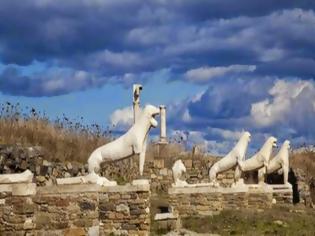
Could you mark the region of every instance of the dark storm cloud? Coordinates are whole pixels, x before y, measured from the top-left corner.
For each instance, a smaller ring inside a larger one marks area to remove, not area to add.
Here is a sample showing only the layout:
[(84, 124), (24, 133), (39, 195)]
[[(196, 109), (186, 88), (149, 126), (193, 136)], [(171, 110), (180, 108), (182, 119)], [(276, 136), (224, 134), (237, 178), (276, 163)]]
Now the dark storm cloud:
[[(50, 67), (66, 68), (70, 71), (84, 71), (95, 80), (99, 79), (101, 84), (116, 79), (120, 83), (125, 83), (125, 78), (144, 78), (143, 74), (148, 74), (168, 68), (173, 72), (172, 78), (185, 79), (184, 74), (188, 71), (204, 67), (229, 67), (235, 65), (256, 66), (256, 71), (249, 71), (251, 75), (295, 76), (309, 79), (314, 77), (315, 29), (314, 1), (257, 1), (243, 0), (239, 1), (217, 0), (206, 1), (198, 0), (187, 1), (143, 0), (102, 1), (94, 0), (67, 1), (55, 0), (33, 0), (21, 2), (17, 0), (0, 1), (0, 61), (6, 68), (12, 64), (32, 67), (34, 62), (41, 62)], [(92, 87), (96, 83), (73, 83), (73, 90), (69, 84), (65, 89), (48, 91), (44, 90), (37, 90), (38, 75), (32, 74), (25, 75), (20, 71), (15, 75), (7, 75), (3, 72), (1, 78), (9, 80), (1, 85), (1, 91), (8, 94), (32, 96), (52, 95), (58, 95)], [(45, 76), (44, 70), (40, 81), (52, 83), (53, 77)], [(17, 92), (19, 87), (26, 86), (29, 90)], [(192, 77), (189, 82), (195, 82)], [(14, 70), (21, 70), (17, 66)]]
[(17, 68), (13, 67), (7, 67), (0, 75), (0, 89), (4, 94), (8, 94), (18, 96), (29, 96), (33, 97), (42, 96), (53, 96), (66, 94), (75, 91), (79, 91), (84, 90), (88, 88), (99, 87), (104, 83), (104, 79), (100, 78), (96, 79), (93, 75), (91, 75), (84, 71), (77, 71), (57, 69), (50, 69), (42, 73), (38, 73), (32, 76), (33, 77), (22, 75)]
[(258, 67), (257, 73), (260, 74), (276, 75), (283, 76), (291, 76), (304, 78), (306, 79), (315, 78), (315, 60), (310, 58), (287, 58), (282, 60), (281, 60), (262, 64), (262, 65)]
[(186, 135), (190, 141), (196, 144), (201, 143), (207, 144), (211, 153), (215, 150), (225, 154), (232, 147), (242, 131), (246, 130), (252, 132), (252, 141), (250, 145), (251, 151), (255, 151), (260, 147), (267, 137), (272, 135), (278, 138), (280, 144), (286, 139), (291, 140), (294, 147), (298, 147), (303, 144), (314, 144), (315, 136), (315, 126), (314, 122), (315, 112), (315, 82), (312, 80), (306, 80), (284, 77), (280, 78), (260, 77), (249, 79), (234, 79), (228, 80), (224, 83), (211, 81), (208, 89), (198, 96), (173, 105), (169, 106), (168, 119), (169, 126), (176, 130), (180, 130), (193, 134), (191, 135)]

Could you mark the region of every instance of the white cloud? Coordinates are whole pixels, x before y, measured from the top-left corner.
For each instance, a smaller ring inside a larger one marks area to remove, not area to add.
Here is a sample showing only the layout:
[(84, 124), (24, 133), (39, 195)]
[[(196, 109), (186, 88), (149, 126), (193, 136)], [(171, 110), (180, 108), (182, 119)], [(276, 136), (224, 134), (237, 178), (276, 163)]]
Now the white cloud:
[(223, 139), (232, 141), (234, 140), (238, 140), (240, 138), (243, 131), (235, 131), (224, 129), (217, 128), (213, 128), (209, 127), (208, 132), (213, 134), (214, 135), (218, 135), (222, 137)]
[(257, 126), (263, 127), (267, 127), (278, 123), (287, 124), (298, 129), (304, 127), (306, 123), (311, 129), (315, 128), (312, 124), (315, 116), (314, 104), (315, 98), (315, 89), (314, 82), (310, 81), (302, 81), (296, 80), (292, 81), (278, 80), (269, 91), (272, 98), (268, 98), (253, 104), (251, 108), (251, 116)]
[[(209, 153), (213, 155), (217, 155), (221, 156), (225, 154), (232, 148), (235, 143), (235, 139), (238, 139), (241, 133), (242, 132), (235, 132), (227, 130), (219, 129), (213, 129), (211, 128), (206, 131), (195, 131), (173, 130), (171, 132), (171, 139), (181, 141), (187, 149), (192, 149), (192, 147), (197, 146), (200, 151), (205, 153)], [(218, 134), (226, 139), (224, 141), (223, 139), (217, 140), (213, 139), (209, 140), (204, 137), (209, 133)]]
[(133, 110), (132, 106), (131, 106), (115, 110), (110, 116), (110, 120), (111, 124), (117, 127), (117, 125), (119, 129), (125, 129), (129, 127), (133, 124)]
[(185, 122), (188, 122), (192, 120), (188, 109), (186, 109), (183, 114), (182, 116), (182, 120)]
[(190, 81), (202, 83), (214, 78), (220, 77), (224, 76), (228, 74), (239, 74), (245, 72), (251, 72), (255, 71), (256, 67), (255, 65), (229, 65), (231, 66), (206, 67), (202, 67), (194, 69), (189, 70), (185, 73), (185, 77)]
[(148, 60), (143, 60), (143, 55), (141, 56), (137, 53), (127, 51), (115, 52), (105, 49), (107, 50), (100, 51), (89, 55), (86, 60), (88, 66), (90, 66), (93, 68), (104, 68), (102, 67), (107, 66), (116, 67), (122, 69), (129, 69), (136, 66), (140, 66), (146, 63), (147, 61)]

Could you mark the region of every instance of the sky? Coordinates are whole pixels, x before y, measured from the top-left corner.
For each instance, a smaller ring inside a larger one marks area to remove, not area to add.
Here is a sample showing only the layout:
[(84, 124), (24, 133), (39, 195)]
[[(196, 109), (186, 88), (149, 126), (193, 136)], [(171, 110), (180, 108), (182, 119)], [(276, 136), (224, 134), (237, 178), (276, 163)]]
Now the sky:
[(64, 114), (74, 119), (83, 116), (86, 122), (113, 126), (113, 131), (122, 132), (130, 127), (132, 120), (132, 83), (141, 83), (144, 87), (141, 97), (141, 104), (167, 105), (168, 136), (173, 139), (182, 137), (188, 146), (199, 145), (211, 153), (222, 154), (227, 152), (235, 143), (244, 129), (252, 133), (251, 151), (258, 149), (267, 137), (272, 135), (278, 138), (279, 144), (288, 138), (296, 148), (302, 144), (313, 145), (315, 140), (315, 2), (311, 0), (267, 0), (263, 1), (243, 0), (119, 0), (28, 0), (23, 2), (16, 0), (5, 0), (0, 2), (0, 102), (18, 102), (24, 106), (32, 106), (47, 113), (52, 119)]

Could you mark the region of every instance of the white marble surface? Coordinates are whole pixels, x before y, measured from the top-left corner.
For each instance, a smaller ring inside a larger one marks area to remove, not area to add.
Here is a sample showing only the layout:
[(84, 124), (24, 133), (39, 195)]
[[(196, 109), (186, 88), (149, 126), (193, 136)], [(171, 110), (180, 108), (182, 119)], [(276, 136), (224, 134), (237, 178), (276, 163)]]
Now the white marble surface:
[(4, 174), (0, 175), (0, 184), (20, 183), (31, 183), (33, 179), (34, 175), (30, 170), (25, 170), (25, 171), (21, 173), (9, 174)]
[(226, 156), (222, 158), (211, 167), (209, 172), (209, 176), (210, 180), (213, 184), (214, 185), (219, 185), (216, 180), (217, 174), (228, 170), (235, 167), (236, 166), (238, 161), (242, 161), (244, 160), (248, 145), (249, 141), (250, 141), (251, 135), (249, 132), (244, 132), (238, 142), (235, 146)]
[(160, 109), (156, 107), (151, 105), (147, 105), (141, 112), (139, 118), (131, 128), (125, 134), (121, 136), (117, 139), (111, 142), (100, 147), (93, 151), (88, 160), (89, 173), (98, 173), (100, 169), (100, 164), (105, 161), (114, 161), (127, 158), (132, 156), (135, 154), (139, 155), (139, 171), (141, 176), (143, 174), (143, 170), (145, 158), (146, 146), (149, 131), (153, 127), (157, 127), (158, 123), (154, 117), (160, 113)]
[(182, 180), (181, 179), (182, 175), (186, 172), (186, 168), (182, 160), (176, 160), (172, 168), (173, 177), (174, 183), (171, 185), (176, 186), (185, 186), (189, 184), (186, 181)]

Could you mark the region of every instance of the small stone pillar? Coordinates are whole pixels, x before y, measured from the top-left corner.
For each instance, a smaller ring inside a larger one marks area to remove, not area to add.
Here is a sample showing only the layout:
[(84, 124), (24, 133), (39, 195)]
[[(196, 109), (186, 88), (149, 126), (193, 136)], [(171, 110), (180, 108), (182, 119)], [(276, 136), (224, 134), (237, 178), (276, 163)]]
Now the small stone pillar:
[(165, 144), (166, 142), (167, 144), (166, 128), (166, 107), (165, 105), (161, 105), (159, 106), (160, 110), (160, 138), (159, 143)]
[(133, 103), (134, 119), (134, 124), (138, 118), (140, 111), (140, 92), (142, 89), (142, 85), (140, 84), (134, 84), (133, 87)]

